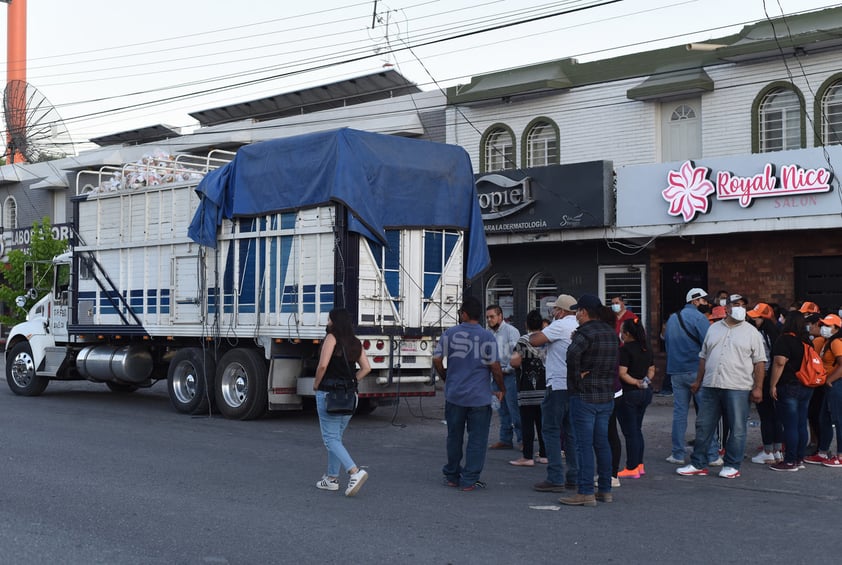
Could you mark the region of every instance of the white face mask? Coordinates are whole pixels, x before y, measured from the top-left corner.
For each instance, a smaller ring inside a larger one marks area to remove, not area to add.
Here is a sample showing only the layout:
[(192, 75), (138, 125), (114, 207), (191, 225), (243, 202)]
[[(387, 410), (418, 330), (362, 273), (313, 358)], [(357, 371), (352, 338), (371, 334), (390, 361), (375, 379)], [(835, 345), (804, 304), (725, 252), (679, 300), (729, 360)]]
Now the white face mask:
[(619, 313), (621, 309), (621, 305), (616, 303), (612, 303), (611, 306), (612, 311), (615, 313)]
[(746, 311), (745, 307), (739, 306), (732, 306), (730, 316), (735, 320), (741, 322), (745, 320), (746, 316)]
[(719, 305), (723, 307), (725, 307), (727, 304), (727, 299), (720, 299), (719, 301)]
[(810, 332), (812, 328), (812, 324), (809, 323), (805, 325), (805, 328), (808, 333)]
[(820, 333), (823, 338), (828, 339), (833, 335), (833, 328), (829, 326), (822, 326), (820, 329)]

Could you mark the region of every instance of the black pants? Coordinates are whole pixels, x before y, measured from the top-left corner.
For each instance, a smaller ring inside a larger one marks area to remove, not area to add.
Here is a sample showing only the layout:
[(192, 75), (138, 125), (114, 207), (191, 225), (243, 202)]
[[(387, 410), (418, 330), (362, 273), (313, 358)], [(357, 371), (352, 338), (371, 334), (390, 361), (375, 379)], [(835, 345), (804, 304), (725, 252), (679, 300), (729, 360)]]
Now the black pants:
[(526, 406), (519, 406), (519, 411), (521, 419), (521, 427), (523, 443), (523, 447), (522, 451), (524, 459), (533, 459), (534, 455), (534, 442), (536, 429), (539, 445), (539, 457), (546, 457), (546, 451), (542, 431), (542, 414), (540, 405), (530, 405)]

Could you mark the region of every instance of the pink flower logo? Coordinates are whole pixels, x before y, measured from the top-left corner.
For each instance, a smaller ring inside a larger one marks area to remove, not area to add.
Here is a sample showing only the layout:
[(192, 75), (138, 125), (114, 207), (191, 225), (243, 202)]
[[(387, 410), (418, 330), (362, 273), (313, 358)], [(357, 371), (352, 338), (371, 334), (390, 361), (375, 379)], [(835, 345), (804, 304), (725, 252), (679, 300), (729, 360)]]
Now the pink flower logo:
[(715, 187), (707, 178), (709, 168), (702, 166), (696, 168), (691, 161), (687, 161), (681, 166), (680, 171), (670, 171), (668, 175), (669, 186), (661, 194), (670, 204), (668, 213), (673, 216), (682, 215), (685, 222), (689, 222), (699, 213), (707, 213), (709, 205), (708, 196), (715, 192)]

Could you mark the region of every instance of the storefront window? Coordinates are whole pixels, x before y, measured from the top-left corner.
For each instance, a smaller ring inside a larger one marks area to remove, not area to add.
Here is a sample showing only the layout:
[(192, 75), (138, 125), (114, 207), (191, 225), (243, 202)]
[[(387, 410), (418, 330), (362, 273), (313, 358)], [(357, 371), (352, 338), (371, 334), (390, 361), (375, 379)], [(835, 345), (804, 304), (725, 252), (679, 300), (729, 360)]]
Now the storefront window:
[(497, 274), (492, 277), (487, 284), (486, 293), (486, 306), (496, 304), (500, 306), (503, 312), (504, 319), (508, 322), (511, 322), (514, 312), (514, 291), (512, 281), (507, 275)]
[(544, 273), (537, 273), (530, 281), (528, 291), (528, 297), (529, 309), (538, 309), (543, 318), (547, 318), (552, 317), (548, 303), (555, 300), (558, 294), (558, 287), (554, 278)]

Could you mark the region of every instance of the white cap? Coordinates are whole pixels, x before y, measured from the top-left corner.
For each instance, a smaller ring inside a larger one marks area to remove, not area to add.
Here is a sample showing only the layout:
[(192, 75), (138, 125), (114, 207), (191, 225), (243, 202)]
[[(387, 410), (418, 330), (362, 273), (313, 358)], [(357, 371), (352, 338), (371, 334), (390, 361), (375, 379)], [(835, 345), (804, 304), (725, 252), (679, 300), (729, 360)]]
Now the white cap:
[(686, 298), (686, 302), (688, 303), (695, 299), (704, 298), (708, 296), (707, 292), (701, 288), (693, 288), (688, 291)]

